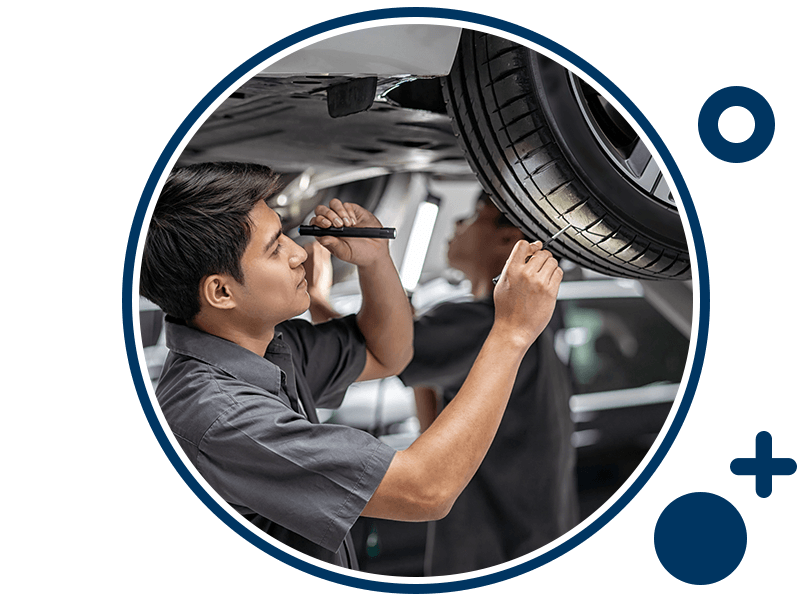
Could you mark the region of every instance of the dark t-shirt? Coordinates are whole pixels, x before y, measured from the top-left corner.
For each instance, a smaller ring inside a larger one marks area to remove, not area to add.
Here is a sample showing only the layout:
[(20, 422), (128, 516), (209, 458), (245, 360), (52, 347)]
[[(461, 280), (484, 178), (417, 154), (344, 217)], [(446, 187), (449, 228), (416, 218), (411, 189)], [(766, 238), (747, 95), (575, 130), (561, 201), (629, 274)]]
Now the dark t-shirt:
[[(495, 438), (482, 464), (447, 516), (432, 524), (431, 575), (455, 574), (490, 567), (527, 554), (555, 539), (576, 525), (578, 510), (575, 479), (575, 451), (570, 443), (573, 426), (569, 411), (570, 383), (567, 371), (555, 353), (550, 330), (546, 330), (531, 347), (522, 361), (506, 411)], [(420, 318), (415, 324), (414, 359), (400, 377), (406, 385), (436, 387), (441, 391), (446, 405), (452, 400), (465, 380), (492, 326), (494, 318), (494, 303), (490, 300), (442, 304)]]

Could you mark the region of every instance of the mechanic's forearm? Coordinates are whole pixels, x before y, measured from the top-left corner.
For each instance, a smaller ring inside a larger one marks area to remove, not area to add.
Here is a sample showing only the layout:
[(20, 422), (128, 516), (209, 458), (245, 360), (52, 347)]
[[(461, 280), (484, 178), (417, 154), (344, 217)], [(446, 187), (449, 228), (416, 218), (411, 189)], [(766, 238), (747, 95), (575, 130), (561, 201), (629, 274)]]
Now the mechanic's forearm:
[(367, 267), (359, 267), (358, 271), (363, 301), (357, 316), (358, 325), (365, 339), (367, 347), (376, 360), (394, 375), (400, 373), (412, 358), (413, 326), (411, 306), (402, 286), (397, 272), (388, 252)]
[(438, 396), (435, 390), (429, 387), (418, 386), (413, 388), (416, 410), (416, 415), (419, 422), (419, 428), (422, 433), (427, 430), (434, 420), (437, 418), (439, 401)]
[(466, 380), (457, 395), (413, 445), (407, 450), (427, 480), (424, 485), (435, 490), (442, 503), (450, 506), (470, 480), (481, 463), (491, 444), (498, 428), (515, 381), (518, 368), (528, 347), (514, 343), (512, 335), (493, 330), (486, 341)]
[(513, 331), (502, 332), (494, 326), (460, 391), (429, 427), (408, 449), (397, 453), (377, 493), (363, 514), (398, 520), (429, 520), (443, 517), (475, 473), (491, 444), (502, 418), (521, 361), (528, 348), (528, 344), (520, 343)]

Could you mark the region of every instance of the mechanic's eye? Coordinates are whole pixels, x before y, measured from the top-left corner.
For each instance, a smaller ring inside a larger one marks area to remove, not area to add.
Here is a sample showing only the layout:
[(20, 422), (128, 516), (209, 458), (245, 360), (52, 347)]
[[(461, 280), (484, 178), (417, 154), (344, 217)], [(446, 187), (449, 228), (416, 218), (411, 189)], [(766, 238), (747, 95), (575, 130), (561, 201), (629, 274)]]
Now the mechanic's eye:
[(272, 255), (273, 256), (277, 255), (283, 247), (282, 244), (278, 243), (276, 246), (274, 251)]

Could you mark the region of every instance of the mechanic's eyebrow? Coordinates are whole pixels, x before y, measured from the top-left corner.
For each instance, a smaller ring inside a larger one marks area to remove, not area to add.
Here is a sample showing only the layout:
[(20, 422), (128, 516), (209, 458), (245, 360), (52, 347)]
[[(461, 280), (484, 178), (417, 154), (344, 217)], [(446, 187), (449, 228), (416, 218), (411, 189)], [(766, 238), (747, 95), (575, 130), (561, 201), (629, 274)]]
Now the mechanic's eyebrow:
[(274, 244), (282, 234), (282, 228), (281, 226), (267, 242), (264, 246), (264, 252), (269, 250)]

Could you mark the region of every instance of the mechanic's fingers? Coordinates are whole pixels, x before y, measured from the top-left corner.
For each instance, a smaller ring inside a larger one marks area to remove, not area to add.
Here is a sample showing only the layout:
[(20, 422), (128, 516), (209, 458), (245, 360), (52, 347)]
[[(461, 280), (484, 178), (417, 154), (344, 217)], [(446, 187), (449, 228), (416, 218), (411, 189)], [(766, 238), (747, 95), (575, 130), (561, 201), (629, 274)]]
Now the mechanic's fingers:
[(312, 225), (316, 225), (323, 228), (327, 228), (332, 226), (332, 222), (324, 216), (317, 215), (312, 217), (308, 224)]
[(350, 219), (353, 226), (357, 223), (356, 210), (356, 204), (352, 203), (344, 203), (343, 206), (347, 213)]
[(325, 228), (334, 226), (335, 213), (328, 207), (323, 205), (320, 205), (315, 207), (314, 211), (316, 215), (311, 219), (310, 223)]
[(563, 279), (564, 275), (562, 268), (558, 265), (554, 270), (548, 284), (559, 286)]
[(505, 271), (509, 268), (523, 265), (530, 253), (530, 244), (523, 240), (519, 240), (514, 246), (506, 262)]
[(550, 282), (553, 273), (558, 267), (558, 261), (550, 255), (541, 266), (539, 270), (539, 274), (542, 280), (547, 283)]
[[(330, 201), (330, 208), (337, 216), (337, 220), (333, 216), (333, 221), (338, 227), (343, 226), (352, 226), (353, 224), (352, 218), (342, 202), (339, 199), (335, 198)], [(339, 219), (342, 225), (337, 225)]]
[(536, 241), (531, 243), (530, 241), (527, 255), (524, 262), (529, 262), (534, 255), (541, 250), (542, 250), (543, 244), (541, 241)]
[(317, 206), (315, 211), (316, 213), (316, 224), (320, 227), (342, 227), (348, 224), (344, 222), (343, 217), (330, 207), (326, 206)]
[[(319, 221), (317, 224), (322, 227), (327, 227), (331, 226), (338, 227), (342, 227), (346, 224), (343, 219), (343, 215), (340, 215), (334, 208), (336, 200), (333, 200), (330, 207), (320, 205), (315, 208), (316, 218), (320, 217), (324, 220)], [(340, 201), (337, 201), (337, 202), (340, 207)], [(343, 209), (341, 205), (341, 210), (343, 213)]]
[(546, 263), (548, 259), (552, 257), (551, 253), (547, 250), (538, 250), (529, 258), (527, 263), (527, 267), (532, 273), (540, 272)]

